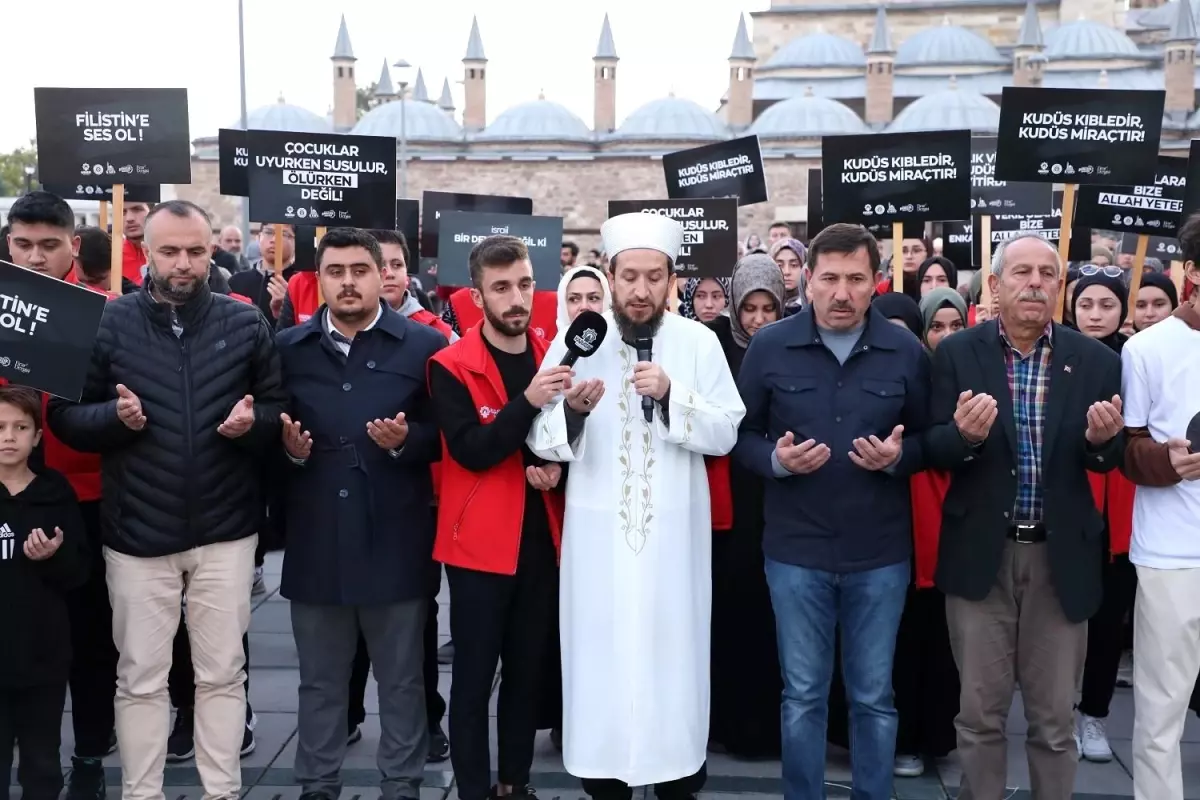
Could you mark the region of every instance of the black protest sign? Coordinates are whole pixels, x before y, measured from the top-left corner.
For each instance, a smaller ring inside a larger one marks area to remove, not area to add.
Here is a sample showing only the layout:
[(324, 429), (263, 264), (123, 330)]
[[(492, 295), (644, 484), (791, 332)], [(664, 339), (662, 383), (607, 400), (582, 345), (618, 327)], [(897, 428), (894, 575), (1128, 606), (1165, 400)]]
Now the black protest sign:
[(408, 254), (406, 267), (409, 273), (414, 274), (418, 272), (420, 255), (419, 241), (420, 219), (420, 202), (414, 199), (398, 198), (396, 202), (396, 215), (395, 230), (402, 234), (405, 240)]
[(826, 225), (835, 222), (890, 223), (965, 218), (970, 214), (971, 180), (971, 143), (969, 130), (918, 133), (827, 136), (822, 141), (823, 211)]
[[(1174, 260), (1180, 260), (1182, 256), (1182, 248), (1178, 240), (1171, 237), (1149, 236), (1146, 256), (1156, 258), (1165, 263)], [(1122, 234), (1120, 241), (1119, 252), (1124, 255), (1136, 255), (1138, 235)]]
[[(863, 226), (878, 240), (892, 240), (894, 231), (893, 225), (888, 223), (871, 223)], [(926, 235), (925, 223), (908, 221), (902, 224), (902, 234), (904, 239), (924, 239)]]
[(943, 221), (942, 226), (942, 256), (948, 259), (959, 269), (967, 269), (976, 265), (972, 244), (973, 240), (973, 226), (971, 220), (960, 220), (956, 221)]
[(736, 197), (740, 206), (768, 201), (768, 193), (759, 140), (756, 134), (740, 138), (666, 154), (662, 158), (668, 197), (672, 199), (694, 199)]
[(995, 175), (997, 141), (996, 137), (976, 137), (971, 139), (971, 209), (973, 214), (998, 214), (1002, 213), (1047, 214), (1051, 203), (1051, 185), (1043, 183), (1011, 182), (996, 180)]
[[(441, 215), (445, 212), (452, 211), (480, 212), (519, 215), (533, 215), (533, 202), (531, 198), (510, 196), (424, 191), (421, 202), (422, 213), (420, 251), (423, 259), (437, 258), (440, 249), (438, 233)], [(451, 285), (441, 275), (439, 267), (439, 285)]]
[(249, 161), (246, 131), (237, 129), (218, 129), (218, 165), (219, 191), (221, 195), (244, 197), (249, 195), (248, 180)]
[(822, 176), (822, 170), (810, 168), (808, 172), (807, 203), (806, 234), (806, 241), (810, 242), (823, 229)]
[[(69, 184), (42, 183), (40, 188), (63, 199), (78, 200), (112, 201), (113, 185), (102, 186), (88, 182), (78, 183), (67, 183)], [(123, 198), (125, 203), (161, 203), (161, 186), (157, 184), (149, 185), (128, 184), (124, 186)]]
[(1007, 86), (1003, 88), (995, 176), (999, 180), (1053, 183), (1136, 185), (1152, 182), (1158, 154), (1165, 95), (1161, 90), (1060, 89)]
[(737, 260), (738, 229), (737, 224), (738, 204), (735, 198), (710, 198), (706, 199), (645, 201), (609, 201), (608, 214), (610, 218), (627, 213), (651, 213), (669, 217), (680, 223), (684, 230), (684, 238), (675, 266), (680, 278), (707, 278), (730, 277)]
[(104, 295), (0, 260), (0, 367), (0, 376), (10, 381), (74, 401), (80, 398), (89, 366), (94, 342), (107, 299)]
[(513, 214), (446, 211), (440, 214), (439, 248), (437, 252), (439, 285), (454, 286), (467, 286), (471, 284), (469, 273), (469, 256), (473, 247), (488, 237), (502, 235), (515, 237), (522, 240), (528, 249), (536, 283), (544, 289), (555, 290), (561, 275), (562, 218)]
[[(1185, 195), (1181, 214), (1180, 225), (1189, 217), (1200, 209), (1200, 139), (1193, 139), (1190, 146), (1188, 161), (1188, 170)], [(1199, 442), (1196, 447), (1200, 447)]]
[[(1026, 235), (1035, 235), (1057, 246), (1060, 237), (1061, 217), (1046, 215), (999, 215), (991, 218), (991, 250), (1001, 243)], [(981, 221), (978, 216), (972, 219), (972, 263), (977, 266), (983, 263), (982, 244), (984, 240), (981, 228)]]
[(396, 167), (395, 139), (388, 137), (251, 130), (247, 132), (249, 216), (255, 222), (301, 224), (335, 227), (391, 228), (395, 225)]
[(1160, 156), (1152, 184), (1130, 186), (1089, 185), (1080, 187), (1077, 194), (1074, 224), (1091, 228), (1150, 235), (1173, 236), (1177, 230), (1184, 200), (1187, 165), (1186, 159)]
[(110, 89), (34, 88), (37, 132), (38, 172), (40, 180), (60, 184), (87, 182), (97, 185), (132, 184), (191, 184), (191, 145), (188, 120), (187, 93), (185, 89)]

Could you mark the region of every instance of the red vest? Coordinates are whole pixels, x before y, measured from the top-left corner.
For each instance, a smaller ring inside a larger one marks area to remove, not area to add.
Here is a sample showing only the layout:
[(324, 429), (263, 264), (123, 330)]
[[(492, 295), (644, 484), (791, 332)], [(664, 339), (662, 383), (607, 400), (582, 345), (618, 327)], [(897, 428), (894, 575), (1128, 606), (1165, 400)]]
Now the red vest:
[(704, 456), (710, 494), (711, 526), (713, 531), (730, 531), (733, 526), (733, 510), (729, 456)]
[[(442, 437), (441, 480), (437, 529), (433, 558), (444, 564), (490, 573), (514, 575), (517, 568), (527, 482), (521, 452), (515, 452), (498, 465), (482, 473), (472, 472), (454, 461)], [(480, 328), (476, 326), (465, 332), (459, 341), (435, 354), (431, 360), (446, 368), (468, 391), (482, 424), (489, 424), (495, 420), (494, 410), (503, 408), (509, 400), (498, 369), (487, 350)], [(565, 498), (560, 490), (542, 493), (556, 550), (560, 547)], [(539, 367), (548, 347), (548, 342), (530, 334), (528, 341)]]
[(1102, 474), (1089, 472), (1088, 477), (1096, 507), (1104, 515), (1109, 534), (1109, 547), (1111, 556), (1128, 553), (1132, 534), (1132, 524), (1135, 487), (1118, 469)]
[(949, 475), (941, 471), (927, 470), (914, 475), (910, 480), (915, 570), (915, 582), (918, 589), (934, 588), (934, 578), (937, 562), (942, 516), (942, 508), (950, 482)]
[(295, 272), (288, 281), (287, 293), (291, 300), (296, 326), (308, 321), (320, 306), (317, 272)]
[[(557, 313), (558, 299), (556, 290), (534, 291), (530, 324), (530, 330), (548, 342), (553, 340), (557, 331)], [(457, 320), (460, 334), (464, 334), (483, 320), (482, 310), (475, 305), (471, 298), (469, 288), (460, 288), (450, 296), (449, 301)]]
[(441, 333), (449, 342), (452, 338), (453, 330), (436, 315), (422, 308), (408, 317), (411, 321), (431, 327)]
[[(141, 242), (136, 243), (128, 239), (123, 239), (122, 262), (122, 268), (123, 276), (140, 286), (144, 280), (140, 269), (148, 263)], [(117, 224), (122, 224), (118, 219)]]

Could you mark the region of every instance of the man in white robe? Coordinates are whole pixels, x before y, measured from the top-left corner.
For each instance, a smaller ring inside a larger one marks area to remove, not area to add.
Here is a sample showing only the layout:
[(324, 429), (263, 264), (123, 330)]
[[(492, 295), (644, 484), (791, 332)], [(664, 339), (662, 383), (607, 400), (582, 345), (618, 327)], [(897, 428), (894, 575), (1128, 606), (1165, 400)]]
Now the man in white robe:
[[(564, 703), (564, 764), (593, 798), (628, 799), (633, 786), (654, 784), (662, 800), (692, 797), (703, 785), (709, 717), (709, 662), (711, 591), (711, 512), (704, 456), (723, 456), (732, 450), (745, 409), (715, 334), (704, 325), (664, 311), (675, 284), (672, 271), (684, 235), (681, 226), (667, 217), (635, 212), (607, 220), (601, 231), (606, 252), (612, 254), (613, 302), (607, 336), (594, 354), (575, 363), (575, 379), (564, 397), (543, 409), (533, 426), (527, 443), (539, 457), (570, 463), (561, 562), (561, 632)], [(640, 362), (633, 343), (638, 336), (653, 336), (652, 359)], [(558, 364), (566, 351), (562, 329), (543, 363)], [(642, 397), (653, 398), (652, 422), (645, 421)], [(582, 433), (569, 442), (568, 417), (574, 431), (583, 417)]]

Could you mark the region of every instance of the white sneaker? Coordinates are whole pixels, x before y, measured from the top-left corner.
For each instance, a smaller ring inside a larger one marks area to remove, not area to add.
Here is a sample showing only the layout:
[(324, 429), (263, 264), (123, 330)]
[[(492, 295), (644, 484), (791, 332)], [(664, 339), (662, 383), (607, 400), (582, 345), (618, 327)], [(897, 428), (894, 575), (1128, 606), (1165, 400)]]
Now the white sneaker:
[(920, 756), (912, 755), (897, 755), (894, 760), (894, 766), (893, 771), (895, 777), (919, 777), (925, 772), (925, 766), (923, 760)]
[(1131, 651), (1124, 651), (1121, 657), (1119, 664), (1116, 681), (1116, 686), (1124, 688), (1131, 688), (1133, 685), (1133, 655)]
[(254, 595), (259, 595), (266, 592), (266, 588), (264, 580), (264, 567), (255, 567), (251, 593)]
[(1081, 751), (1083, 758), (1089, 761), (1100, 763), (1110, 762), (1114, 757), (1106, 735), (1106, 723), (1104, 719), (1081, 715), (1080, 726)]

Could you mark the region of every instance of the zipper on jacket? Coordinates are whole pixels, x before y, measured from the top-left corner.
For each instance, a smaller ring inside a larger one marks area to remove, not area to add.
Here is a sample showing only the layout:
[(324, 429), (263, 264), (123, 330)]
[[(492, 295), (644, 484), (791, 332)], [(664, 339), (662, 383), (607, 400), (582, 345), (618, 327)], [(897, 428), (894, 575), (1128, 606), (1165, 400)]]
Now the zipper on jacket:
[[(185, 457), (188, 471), (193, 468), (194, 454), (194, 441), (192, 395), (192, 381), (189, 348), (185, 333), (180, 336), (181, 360), (181, 368), (183, 387), (183, 422), (185, 434)], [(193, 497), (192, 482), (188, 481), (185, 491), (185, 508), (189, 529), (194, 525), (193, 510)], [(199, 533), (195, 533), (196, 545), (199, 546)]]
[(452, 528), (452, 539), (458, 542), (460, 525), (470, 503), (477, 491), (483, 479), (478, 479), (473, 486), (467, 497), (462, 510)]

